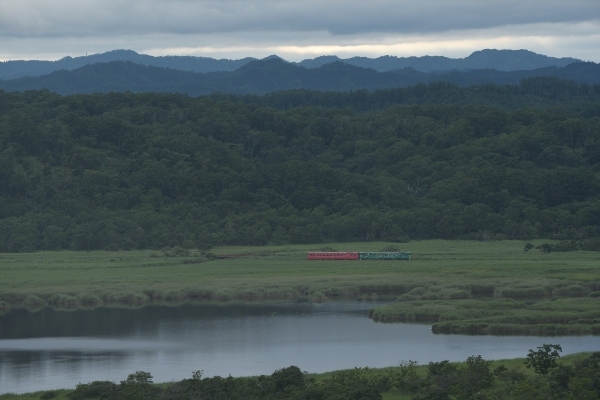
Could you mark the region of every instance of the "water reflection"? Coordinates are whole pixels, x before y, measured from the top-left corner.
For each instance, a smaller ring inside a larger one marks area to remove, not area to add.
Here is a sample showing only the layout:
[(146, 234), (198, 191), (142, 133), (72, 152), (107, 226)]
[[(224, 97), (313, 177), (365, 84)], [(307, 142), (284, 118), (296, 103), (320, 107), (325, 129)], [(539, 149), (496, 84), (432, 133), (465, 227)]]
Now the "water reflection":
[(103, 309), (69, 312), (47, 309), (34, 313), (17, 309), (0, 318), (0, 392), (20, 392), (74, 386), (78, 383), (99, 380), (121, 381), (130, 373), (140, 370), (152, 372), (156, 382), (191, 377), (192, 371), (203, 369), (206, 375), (234, 376), (268, 374), (279, 368), (295, 364), (312, 373), (358, 366), (376, 367), (394, 365), (403, 360), (415, 360), (423, 363), (446, 359), (457, 361), (478, 353), (487, 359), (524, 356), (529, 349), (547, 342), (560, 343), (566, 353), (598, 349), (596, 337), (569, 337), (557, 338), (432, 335), (428, 325), (394, 324), (377, 324), (368, 319), (366, 311), (375, 304), (371, 302), (337, 302), (322, 304), (299, 303), (281, 304), (208, 304), (177, 307), (152, 306), (136, 310), (122, 309)]

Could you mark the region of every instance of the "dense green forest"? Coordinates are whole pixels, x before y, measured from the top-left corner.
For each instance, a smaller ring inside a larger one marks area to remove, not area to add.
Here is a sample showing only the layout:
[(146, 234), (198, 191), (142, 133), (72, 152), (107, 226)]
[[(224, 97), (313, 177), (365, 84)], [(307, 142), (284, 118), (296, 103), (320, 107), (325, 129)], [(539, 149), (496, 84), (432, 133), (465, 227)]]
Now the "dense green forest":
[[(158, 248), (178, 245), (190, 248), (208, 244), (314, 243), (331, 241), (368, 240), (402, 241), (429, 238), (528, 239), (537, 237), (583, 241), (600, 235), (600, 87), (549, 79), (533, 80), (514, 86), (489, 85), (465, 88), (440, 83), (374, 92), (334, 93), (294, 91), (263, 97), (189, 97), (184, 95), (119, 93), (61, 96), (43, 90), (20, 93), (0, 92), (0, 250), (11, 252), (57, 249), (109, 249)], [(448, 100), (429, 105), (422, 96)], [(471, 99), (463, 104), (452, 104), (452, 98)], [(530, 105), (515, 109), (511, 99)]]

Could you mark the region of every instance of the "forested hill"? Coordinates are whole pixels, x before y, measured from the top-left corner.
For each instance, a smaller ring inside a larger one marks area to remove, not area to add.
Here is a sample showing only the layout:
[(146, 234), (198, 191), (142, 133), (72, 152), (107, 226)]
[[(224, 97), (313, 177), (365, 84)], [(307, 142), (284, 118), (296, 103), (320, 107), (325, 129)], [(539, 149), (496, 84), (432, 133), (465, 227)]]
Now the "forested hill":
[(585, 115), (594, 115), (600, 103), (600, 85), (577, 84), (576, 82), (550, 77), (525, 78), (517, 85), (477, 85), (463, 87), (445, 82), (439, 82), (428, 84), (419, 84), (402, 88), (380, 89), (371, 92), (364, 90), (346, 92), (294, 90), (275, 92), (260, 96), (256, 95), (241, 96), (219, 93), (212, 94), (210, 98), (225, 101), (241, 101), (283, 110), (304, 106), (313, 106), (329, 108), (348, 108), (359, 112), (383, 110), (394, 105), (424, 105), (428, 104), (447, 105), (451, 104), (465, 106), (471, 105), (500, 107), (508, 109), (561, 107), (574, 110)]
[[(559, 106), (548, 109), (518, 109), (449, 105), (399, 105), (375, 112), (357, 113), (348, 109), (305, 106), (280, 110), (244, 101), (220, 101), (206, 97), (193, 98), (171, 94), (105, 94), (66, 96), (34, 91), (23, 93), (0, 93), (0, 250), (158, 248), (177, 245), (293, 243), (382, 239), (396, 241), (424, 238), (532, 238), (583, 239), (600, 236), (600, 105), (591, 103), (581, 111)], [(480, 96), (496, 95), (498, 88), (491, 85), (480, 88)]]
[[(333, 56), (323, 56), (302, 61), (298, 65), (309, 68), (316, 68), (332, 62), (339, 61), (351, 65), (367, 68), (371, 68), (381, 72), (410, 67), (423, 72), (450, 70), (485, 69), (495, 69), (503, 71), (526, 70), (555, 66), (562, 67), (581, 60), (570, 58), (558, 58), (550, 57), (525, 50), (499, 50), (488, 49), (474, 52), (468, 57), (456, 59), (439, 56), (406, 57), (383, 56), (378, 58), (356, 57), (343, 59)], [(74, 70), (87, 65), (117, 61), (127, 61), (143, 65), (202, 73), (224, 71), (234, 71), (247, 63), (256, 59), (251, 57), (235, 60), (188, 56), (166, 56), (158, 57), (142, 54), (129, 50), (115, 50), (104, 53), (75, 57), (68, 57), (55, 61), (17, 60), (0, 62), (0, 80), (14, 79), (29, 76), (39, 76), (62, 70)]]
[[(158, 57), (142, 54), (129, 50), (115, 50), (104, 53), (75, 57), (65, 57), (56, 61), (26, 60), (13, 60), (0, 63), (0, 78), (6, 80), (29, 76), (39, 76), (46, 75), (59, 70), (72, 70), (98, 63), (106, 63), (116, 61), (128, 61), (136, 64), (175, 69), (185, 71), (201, 72), (232, 71), (255, 59), (250, 57), (236, 60), (222, 59), (215, 59), (207, 57), (179, 56), (166, 56)], [(553, 62), (551, 58), (546, 61), (545, 56), (535, 55), (547, 62)], [(553, 63), (548, 65), (560, 65), (561, 59), (556, 59), (559, 63)]]
[(309, 68), (316, 68), (331, 62), (340, 61), (350, 65), (366, 68), (371, 68), (381, 72), (407, 68), (411, 68), (423, 72), (458, 70), (491, 69), (502, 71), (530, 70), (554, 66), (563, 67), (582, 60), (571, 58), (558, 58), (550, 57), (525, 50), (506, 50), (486, 49), (474, 52), (467, 57), (454, 59), (442, 56), (400, 57), (390, 56), (382, 56), (377, 58), (357, 57), (343, 59), (333, 56), (325, 56), (304, 60), (297, 64)]
[(516, 84), (529, 77), (553, 77), (572, 80), (579, 83), (600, 84), (600, 65), (593, 63), (574, 63), (562, 68), (552, 67), (539, 69), (507, 72), (492, 70), (457, 71), (440, 73), (423, 73), (410, 68), (397, 71), (379, 72), (372, 69), (356, 67), (339, 62), (312, 69), (297, 66), (276, 58), (248, 62), (233, 72), (197, 73), (142, 65), (119, 61), (89, 65), (72, 71), (58, 71), (41, 77), (16, 79), (0, 82), (0, 88), (9, 91), (18, 91), (46, 89), (61, 94), (116, 92), (164, 92), (183, 93), (194, 96), (218, 92), (240, 94), (262, 94), (299, 88), (324, 91), (346, 91), (362, 89), (371, 90), (407, 86), (417, 84), (443, 81), (465, 86), (491, 83), (502, 84)]

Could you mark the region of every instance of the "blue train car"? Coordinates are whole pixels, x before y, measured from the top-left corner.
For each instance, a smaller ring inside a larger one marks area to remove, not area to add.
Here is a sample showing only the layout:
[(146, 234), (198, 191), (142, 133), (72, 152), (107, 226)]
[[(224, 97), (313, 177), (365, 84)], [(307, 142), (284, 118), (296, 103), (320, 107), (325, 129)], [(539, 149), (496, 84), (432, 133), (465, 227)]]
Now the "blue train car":
[(411, 260), (411, 252), (359, 252), (359, 260)]

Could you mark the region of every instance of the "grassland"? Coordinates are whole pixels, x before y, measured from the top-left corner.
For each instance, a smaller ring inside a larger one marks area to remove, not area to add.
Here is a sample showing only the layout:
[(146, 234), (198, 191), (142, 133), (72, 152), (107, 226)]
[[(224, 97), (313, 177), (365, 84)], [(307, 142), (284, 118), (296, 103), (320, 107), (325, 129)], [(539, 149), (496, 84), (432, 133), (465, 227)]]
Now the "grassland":
[[(139, 306), (155, 302), (175, 303), (210, 300), (261, 300), (305, 297), (317, 301), (347, 297), (395, 296), (399, 302), (370, 311), (371, 318), (380, 322), (412, 321), (431, 322), (436, 333), (525, 334), (600, 334), (600, 253), (583, 251), (543, 254), (536, 250), (524, 251), (522, 241), (485, 242), (436, 240), (412, 242), (398, 245), (413, 254), (413, 261), (306, 261), (306, 250), (321, 249), (323, 245), (264, 246), (259, 248), (223, 247), (212, 250), (217, 254), (247, 254), (240, 258), (210, 260), (194, 252), (184, 257), (167, 257), (159, 251), (99, 252), (54, 252), (15, 254), (0, 254), (0, 308), (25, 307), (32, 309), (48, 306), (67, 308), (106, 306)], [(378, 251), (390, 243), (334, 243), (327, 246), (339, 250)]]

